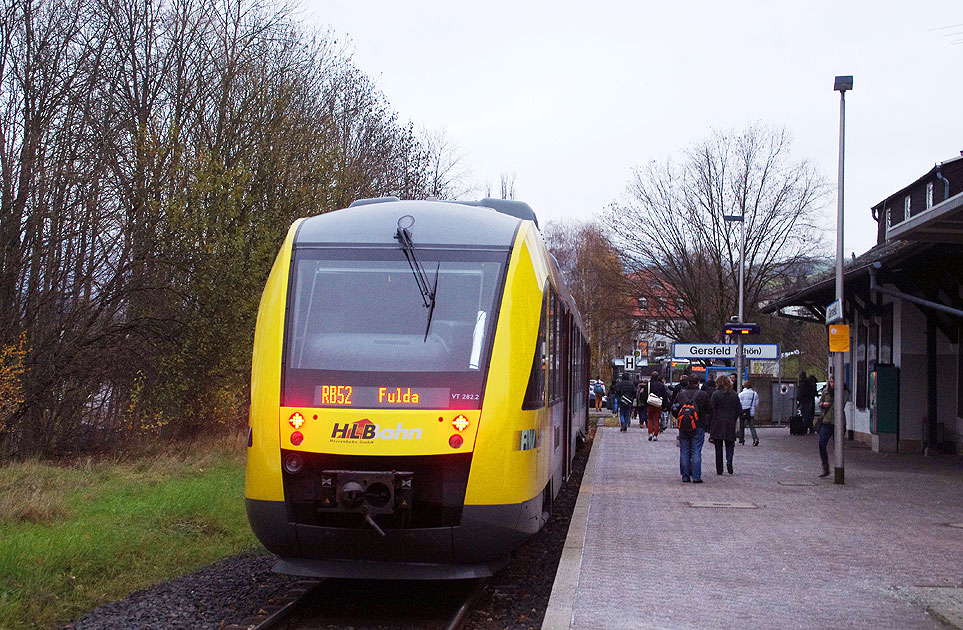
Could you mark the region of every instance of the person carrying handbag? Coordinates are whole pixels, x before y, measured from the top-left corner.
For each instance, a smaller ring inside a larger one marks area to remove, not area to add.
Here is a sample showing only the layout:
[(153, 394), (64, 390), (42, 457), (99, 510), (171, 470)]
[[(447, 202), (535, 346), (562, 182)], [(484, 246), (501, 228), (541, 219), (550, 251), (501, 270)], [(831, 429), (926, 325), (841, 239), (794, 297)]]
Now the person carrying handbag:
[[(648, 440), (656, 442), (661, 431), (661, 418), (663, 406), (667, 403), (668, 395), (668, 391), (661, 379), (659, 372), (653, 371), (645, 391), (644, 405), (646, 410), (646, 421), (648, 432)], [(640, 397), (643, 388), (640, 386)]]
[(750, 381), (746, 380), (743, 385), (743, 389), (738, 396), (742, 409), (742, 413), (740, 425), (739, 443), (744, 445), (744, 425), (748, 423), (753, 440), (753, 446), (759, 446), (759, 440), (754, 421), (754, 419), (759, 402), (759, 395), (752, 389)]
[(636, 389), (634, 383), (630, 380), (629, 373), (624, 372), (620, 380), (613, 385), (613, 395), (616, 401), (618, 411), (620, 420), (620, 432), (626, 432), (630, 423), (631, 417), (630, 417)]
[[(824, 389), (819, 400), (819, 407), (822, 411), (820, 416), (816, 423), (816, 427), (818, 434), (818, 444), (822, 467), (822, 472), (818, 477), (825, 477), (829, 475), (829, 458), (827, 450), (828, 441), (834, 438), (835, 411), (834, 406), (834, 379), (830, 378), (828, 384)], [(844, 386), (843, 393), (843, 406), (848, 402), (848, 391)], [(844, 410), (842, 419), (844, 432), (846, 419)]]

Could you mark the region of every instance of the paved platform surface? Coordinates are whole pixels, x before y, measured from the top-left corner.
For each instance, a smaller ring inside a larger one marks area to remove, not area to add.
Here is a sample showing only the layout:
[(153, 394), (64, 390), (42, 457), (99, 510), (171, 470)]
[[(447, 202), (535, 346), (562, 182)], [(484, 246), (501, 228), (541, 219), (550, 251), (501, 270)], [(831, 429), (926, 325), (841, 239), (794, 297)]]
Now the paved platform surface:
[(651, 443), (635, 424), (626, 434), (611, 426), (598, 429), (542, 629), (806, 628), (945, 629), (963, 625), (963, 529), (952, 525), (963, 525), (963, 457), (875, 453), (847, 442), (845, 486), (817, 477), (820, 468), (816, 436), (790, 436), (787, 428), (760, 429), (760, 447), (736, 446), (733, 475), (715, 475), (714, 447), (707, 443), (703, 451), (703, 484), (681, 483), (674, 429)]

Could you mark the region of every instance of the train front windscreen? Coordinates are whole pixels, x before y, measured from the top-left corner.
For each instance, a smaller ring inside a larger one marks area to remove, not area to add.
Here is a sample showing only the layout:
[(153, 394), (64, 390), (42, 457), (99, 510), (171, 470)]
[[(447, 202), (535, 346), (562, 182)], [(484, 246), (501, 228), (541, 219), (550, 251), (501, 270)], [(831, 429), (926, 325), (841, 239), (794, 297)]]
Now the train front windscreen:
[(417, 249), (415, 263), (410, 263), (401, 249), (303, 249), (295, 250), (287, 313), (281, 405), (331, 408), (480, 409), (507, 255), (497, 251)]

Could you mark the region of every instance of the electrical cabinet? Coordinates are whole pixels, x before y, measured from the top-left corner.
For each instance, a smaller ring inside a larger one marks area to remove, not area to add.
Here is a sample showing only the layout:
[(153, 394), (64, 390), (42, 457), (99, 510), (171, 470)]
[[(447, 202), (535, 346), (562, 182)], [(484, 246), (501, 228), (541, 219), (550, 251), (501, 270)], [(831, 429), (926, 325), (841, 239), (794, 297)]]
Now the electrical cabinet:
[(870, 373), (869, 403), (871, 418), (871, 433), (876, 434), (897, 434), (899, 429), (899, 369), (892, 365), (878, 364), (875, 370)]

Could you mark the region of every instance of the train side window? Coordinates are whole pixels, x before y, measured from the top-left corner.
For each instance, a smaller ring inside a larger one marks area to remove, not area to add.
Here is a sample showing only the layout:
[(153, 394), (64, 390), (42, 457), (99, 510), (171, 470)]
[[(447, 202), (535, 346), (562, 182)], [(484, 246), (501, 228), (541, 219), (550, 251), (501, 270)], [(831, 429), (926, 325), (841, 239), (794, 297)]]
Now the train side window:
[(529, 381), (522, 407), (524, 409), (535, 409), (542, 408), (545, 404), (545, 387), (546, 381), (545, 377), (546, 363), (546, 330), (547, 326), (549, 293), (547, 290), (543, 298), (537, 339)]
[(563, 372), (562, 367), (564, 342), (563, 337), (564, 311), (562, 303), (557, 294), (553, 292), (553, 299), (555, 303), (555, 316), (554, 320), (555, 327), (554, 359), (553, 363), (554, 375), (553, 380), (555, 387), (553, 402), (561, 401), (564, 389), (562, 381)]
[(550, 404), (555, 402), (557, 394), (557, 383), (558, 333), (557, 329), (558, 313), (558, 302), (554, 290), (549, 289), (548, 344), (548, 379), (549, 389), (547, 395), (547, 399)]

